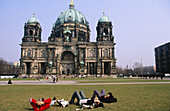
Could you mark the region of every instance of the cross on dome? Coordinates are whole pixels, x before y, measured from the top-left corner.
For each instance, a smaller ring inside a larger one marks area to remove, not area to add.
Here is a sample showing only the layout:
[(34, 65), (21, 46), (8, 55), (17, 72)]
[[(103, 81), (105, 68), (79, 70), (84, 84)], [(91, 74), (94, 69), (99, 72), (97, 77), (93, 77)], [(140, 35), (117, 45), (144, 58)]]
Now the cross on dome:
[(73, 0), (71, 0), (71, 4), (69, 5), (74, 5), (73, 2)]

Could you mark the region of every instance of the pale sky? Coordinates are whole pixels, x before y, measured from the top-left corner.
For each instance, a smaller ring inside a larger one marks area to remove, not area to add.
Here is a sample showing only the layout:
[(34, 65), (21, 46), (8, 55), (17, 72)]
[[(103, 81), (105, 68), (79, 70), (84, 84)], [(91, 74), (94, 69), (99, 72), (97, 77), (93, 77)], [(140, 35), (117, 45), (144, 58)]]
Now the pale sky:
[[(154, 48), (165, 43), (170, 42), (170, 0), (74, 0), (75, 9), (83, 13), (90, 25), (91, 33), (91, 41), (94, 41), (96, 37), (96, 26), (99, 19), (103, 14), (103, 10), (113, 23), (115, 40), (116, 44), (115, 49), (115, 55), (117, 59), (117, 66), (125, 67), (131, 64), (132, 66), (134, 62), (140, 62), (142, 61), (143, 65), (155, 65)], [(42, 29), (42, 42), (47, 42), (53, 25), (60, 14), (64, 11), (68, 9), (70, 4), (71, 0), (0, 0), (0, 57), (10, 62), (19, 62), (21, 49), (19, 44), (21, 44), (23, 35), (24, 25), (30, 17), (32, 17), (35, 11), (35, 16), (40, 22)]]

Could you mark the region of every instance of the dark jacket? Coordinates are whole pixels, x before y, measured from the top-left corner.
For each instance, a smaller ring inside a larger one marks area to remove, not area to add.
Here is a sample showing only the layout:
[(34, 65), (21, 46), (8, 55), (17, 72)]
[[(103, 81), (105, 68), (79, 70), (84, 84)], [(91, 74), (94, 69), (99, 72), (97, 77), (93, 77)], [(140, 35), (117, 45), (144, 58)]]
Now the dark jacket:
[(112, 96), (108, 98), (104, 98), (104, 96), (102, 96), (98, 99), (101, 101), (106, 103), (117, 102), (117, 99)]

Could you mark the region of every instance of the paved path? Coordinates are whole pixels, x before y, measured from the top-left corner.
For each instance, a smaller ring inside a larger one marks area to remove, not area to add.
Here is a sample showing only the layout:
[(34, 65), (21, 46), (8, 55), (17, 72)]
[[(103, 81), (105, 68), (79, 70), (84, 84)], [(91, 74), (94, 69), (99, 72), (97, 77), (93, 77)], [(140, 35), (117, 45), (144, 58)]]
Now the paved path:
[[(34, 80), (21, 80), (17, 81), (12, 81), (13, 85), (65, 85), (74, 84), (78, 83), (74, 81), (61, 81), (54, 83), (52, 81), (46, 80), (42, 80), (38, 81)], [(7, 83), (9, 82), (7, 81), (0, 81), (0, 85), (9, 85)]]
[[(60, 81), (56, 83), (53, 83), (52, 80), (43, 80), (39, 81), (33, 80), (19, 80), (17, 81), (12, 81), (13, 84), (11, 85), (104, 85), (119, 84), (170, 84), (170, 82), (166, 81), (168, 82), (126, 82), (112, 83), (79, 83), (75, 81)], [(9, 81), (0, 81), (0, 85), (2, 86), (3, 85), (8, 85), (7, 82)]]

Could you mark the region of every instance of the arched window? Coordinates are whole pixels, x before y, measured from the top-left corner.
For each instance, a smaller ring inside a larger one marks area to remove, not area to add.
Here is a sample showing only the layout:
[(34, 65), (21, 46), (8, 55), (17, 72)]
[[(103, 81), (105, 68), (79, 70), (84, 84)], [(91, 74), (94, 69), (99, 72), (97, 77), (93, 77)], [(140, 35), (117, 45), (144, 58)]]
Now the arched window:
[(33, 35), (33, 31), (31, 29), (29, 32), (31, 36)]
[(85, 41), (85, 32), (81, 31), (79, 33), (79, 41)]
[(44, 57), (42, 58), (46, 57), (46, 51), (44, 50), (42, 50), (41, 55), (41, 57)]
[(104, 51), (104, 56), (107, 57), (108, 55), (108, 50), (106, 48)]
[(60, 59), (65, 60), (74, 60), (74, 55), (70, 52), (65, 52), (62, 54), (62, 58)]
[(91, 49), (91, 57), (94, 57), (94, 51), (95, 50)]
[(27, 57), (31, 57), (31, 50), (28, 50), (27, 53)]
[(104, 29), (103, 35), (108, 35), (108, 30), (109, 29), (105, 28)]

